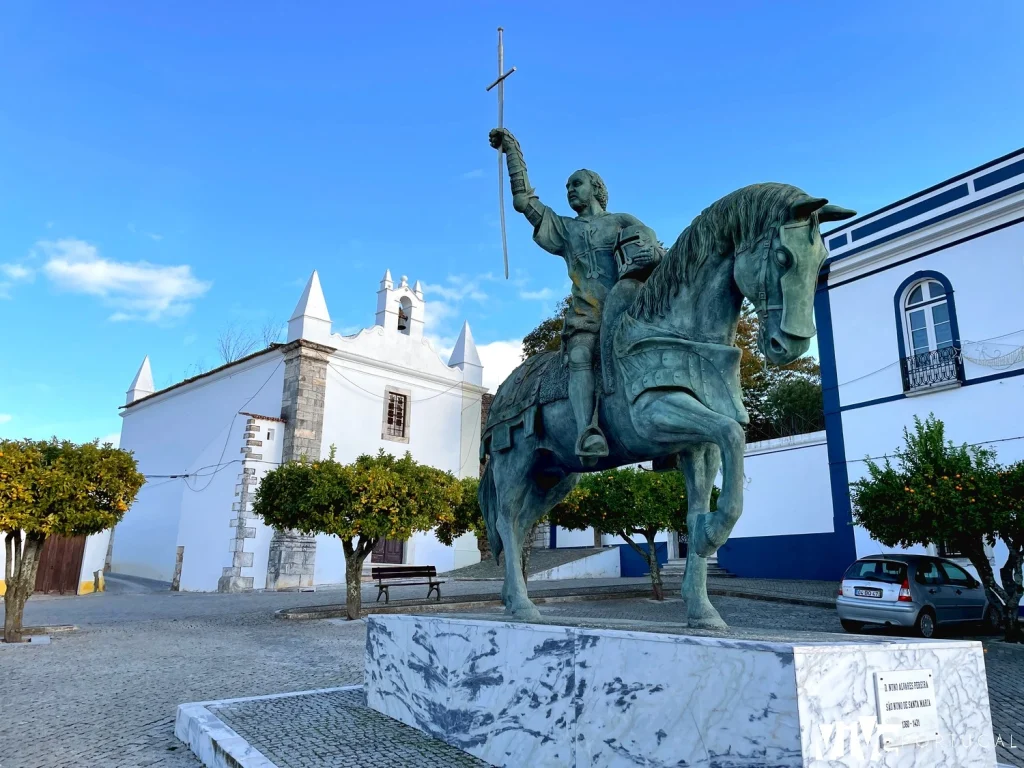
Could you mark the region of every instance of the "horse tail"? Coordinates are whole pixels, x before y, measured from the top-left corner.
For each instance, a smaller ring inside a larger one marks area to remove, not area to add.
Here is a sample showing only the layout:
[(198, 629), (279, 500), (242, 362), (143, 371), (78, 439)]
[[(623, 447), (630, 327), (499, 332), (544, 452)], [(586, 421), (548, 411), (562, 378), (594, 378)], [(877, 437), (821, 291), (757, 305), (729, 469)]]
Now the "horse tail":
[(503, 549), (503, 543), (497, 529), (497, 521), (499, 510), (496, 486), (493, 473), (493, 460), (489, 460), (486, 465), (483, 476), (479, 484), (478, 500), (486, 528), (488, 540), (495, 561), (496, 563)]

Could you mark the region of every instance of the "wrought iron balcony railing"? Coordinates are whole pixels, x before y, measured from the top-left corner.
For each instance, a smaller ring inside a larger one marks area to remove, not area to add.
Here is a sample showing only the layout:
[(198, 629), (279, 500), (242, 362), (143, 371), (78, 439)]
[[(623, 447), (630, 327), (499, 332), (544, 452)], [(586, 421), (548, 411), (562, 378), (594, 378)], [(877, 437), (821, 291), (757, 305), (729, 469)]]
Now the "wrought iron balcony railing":
[(941, 349), (915, 354), (901, 359), (901, 367), (904, 391), (914, 391), (934, 387), (957, 381), (962, 381), (963, 377), (960, 350), (955, 347), (946, 347)]

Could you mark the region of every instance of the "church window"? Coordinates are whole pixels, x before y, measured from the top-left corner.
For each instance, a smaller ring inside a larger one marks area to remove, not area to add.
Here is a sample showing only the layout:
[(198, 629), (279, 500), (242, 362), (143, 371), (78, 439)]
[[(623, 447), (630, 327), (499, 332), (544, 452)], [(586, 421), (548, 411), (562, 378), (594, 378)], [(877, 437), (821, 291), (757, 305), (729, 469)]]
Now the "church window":
[(266, 435), (266, 439), (269, 441), (274, 439), (275, 431), (275, 430), (271, 428), (272, 429), (268, 429)]
[(896, 303), (904, 391), (915, 391), (962, 380), (963, 370), (959, 355), (958, 331), (951, 283), (942, 275), (935, 272), (920, 272), (905, 281), (897, 292)]
[(385, 394), (382, 433), (382, 439), (403, 442), (409, 442), (410, 410), (410, 392), (391, 387), (386, 387)]
[(411, 317), (411, 302), (408, 297), (404, 297), (399, 301), (398, 318), (397, 327), (400, 333), (410, 335)]

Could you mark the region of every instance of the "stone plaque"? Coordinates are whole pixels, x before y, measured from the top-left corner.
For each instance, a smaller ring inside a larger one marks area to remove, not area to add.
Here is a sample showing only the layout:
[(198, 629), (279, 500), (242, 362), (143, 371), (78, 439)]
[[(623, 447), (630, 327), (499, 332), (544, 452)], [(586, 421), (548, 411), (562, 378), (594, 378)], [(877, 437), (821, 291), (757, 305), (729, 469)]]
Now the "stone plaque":
[(882, 747), (892, 747), (939, 740), (938, 721), (933, 672), (927, 669), (875, 672), (875, 685), (879, 722), (882, 727)]

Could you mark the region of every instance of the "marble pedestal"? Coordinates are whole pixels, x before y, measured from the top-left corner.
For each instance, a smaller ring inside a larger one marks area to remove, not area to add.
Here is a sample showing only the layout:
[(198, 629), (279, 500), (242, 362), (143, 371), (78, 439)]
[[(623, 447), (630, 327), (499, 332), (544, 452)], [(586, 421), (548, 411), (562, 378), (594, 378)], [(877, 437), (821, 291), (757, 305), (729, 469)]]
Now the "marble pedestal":
[[(920, 640), (807, 633), (803, 636), (745, 632), (697, 633), (672, 625), (644, 625), (643, 630), (611, 628), (607, 622), (530, 624), (453, 616), (376, 615), (368, 618), (365, 686), (368, 706), (498, 766), (587, 766), (702, 766), (708, 768), (763, 768), (807, 766), (837, 768), (994, 768), (996, 761), (982, 647), (978, 642)], [(933, 674), (937, 740), (883, 749), (876, 693), (876, 673), (925, 669)]]

